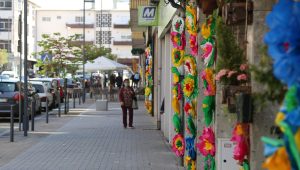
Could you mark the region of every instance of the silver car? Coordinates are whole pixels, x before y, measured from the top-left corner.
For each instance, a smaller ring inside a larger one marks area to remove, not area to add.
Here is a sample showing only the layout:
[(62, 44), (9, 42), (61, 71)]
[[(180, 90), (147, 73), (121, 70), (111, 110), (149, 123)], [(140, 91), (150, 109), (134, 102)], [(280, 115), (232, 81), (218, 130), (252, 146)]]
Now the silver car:
[(41, 82), (34, 81), (32, 82), (31, 82), (33, 87), (34, 87), (39, 96), (41, 103), (41, 108), (44, 110), (46, 110), (46, 100), (48, 100), (48, 107), (50, 110), (53, 102), (53, 97), (52, 93), (51, 93), (49, 88), (43, 83)]

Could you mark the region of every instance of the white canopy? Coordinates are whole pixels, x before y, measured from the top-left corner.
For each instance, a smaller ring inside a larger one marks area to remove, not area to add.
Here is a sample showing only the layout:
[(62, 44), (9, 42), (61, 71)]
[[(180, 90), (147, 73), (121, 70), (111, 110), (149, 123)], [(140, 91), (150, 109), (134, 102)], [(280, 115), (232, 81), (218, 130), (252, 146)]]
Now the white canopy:
[(93, 63), (91, 62), (87, 62), (85, 65), (85, 70), (88, 72), (107, 71), (110, 70), (122, 70), (126, 69), (130, 70), (131, 69), (127, 66), (119, 63), (115, 61), (109, 59), (103, 56), (102, 56), (95, 59)]

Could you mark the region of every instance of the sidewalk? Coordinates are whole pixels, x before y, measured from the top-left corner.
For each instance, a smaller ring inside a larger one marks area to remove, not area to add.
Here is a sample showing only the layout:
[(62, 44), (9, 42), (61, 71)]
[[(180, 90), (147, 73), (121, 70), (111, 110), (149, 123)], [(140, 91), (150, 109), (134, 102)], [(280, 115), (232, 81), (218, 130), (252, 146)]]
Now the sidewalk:
[(141, 109), (134, 111), (134, 123), (135, 129), (123, 129), (121, 121), (121, 110), (118, 103), (109, 103), (109, 111), (102, 112), (96, 111), (94, 103), (85, 109), (81, 108), (82, 114), (76, 115), (55, 132), (51, 133), (23, 152), (11, 161), (0, 168), (2, 170), (10, 169), (51, 170), (66, 170), (83, 169), (92, 170), (96, 169), (103, 170), (140, 170), (142, 169), (165, 170), (184, 169), (177, 166), (177, 159), (164, 142), (163, 137), (160, 131), (156, 130), (156, 126), (154, 126), (154, 119), (146, 114), (142, 102), (138, 103)]

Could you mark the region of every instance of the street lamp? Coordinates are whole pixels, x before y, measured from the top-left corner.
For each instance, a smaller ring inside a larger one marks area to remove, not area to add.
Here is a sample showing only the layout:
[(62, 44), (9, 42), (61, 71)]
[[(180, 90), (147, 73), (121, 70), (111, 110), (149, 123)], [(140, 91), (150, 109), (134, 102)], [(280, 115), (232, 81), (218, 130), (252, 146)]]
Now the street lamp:
[(84, 104), (85, 102), (85, 95), (86, 97), (85, 90), (85, 61), (86, 63), (85, 54), (85, 3), (88, 2), (94, 3), (96, 1), (94, 0), (84, 0), (83, 7), (83, 93), (82, 100)]

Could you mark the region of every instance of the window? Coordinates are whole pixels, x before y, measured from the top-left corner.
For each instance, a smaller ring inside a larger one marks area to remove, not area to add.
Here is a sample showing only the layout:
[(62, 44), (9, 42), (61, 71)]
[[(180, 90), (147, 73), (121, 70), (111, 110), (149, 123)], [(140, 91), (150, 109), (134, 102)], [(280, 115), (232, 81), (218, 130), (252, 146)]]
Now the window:
[(124, 39), (128, 40), (131, 39), (131, 35), (121, 35), (121, 39), (124, 40)]
[(76, 16), (75, 18), (75, 22), (81, 22), (79, 23), (83, 22), (83, 17), (81, 16)]
[(46, 22), (50, 22), (51, 21), (51, 17), (42, 17), (42, 21)]
[(111, 44), (111, 31), (97, 31), (96, 34), (96, 44)]
[(60, 20), (61, 18), (61, 16), (57, 16), (57, 19)]
[(11, 41), (4, 40), (0, 40), (0, 49), (6, 49), (8, 53), (9, 52), (10, 54), (11, 50)]
[(110, 14), (104, 14), (98, 13), (96, 16), (96, 26), (99, 27), (111, 27), (112, 21), (112, 15)]
[(0, 31), (11, 31), (12, 21), (12, 19), (0, 19)]
[(12, 9), (12, 0), (0, 0), (0, 8), (3, 9), (9, 10)]

